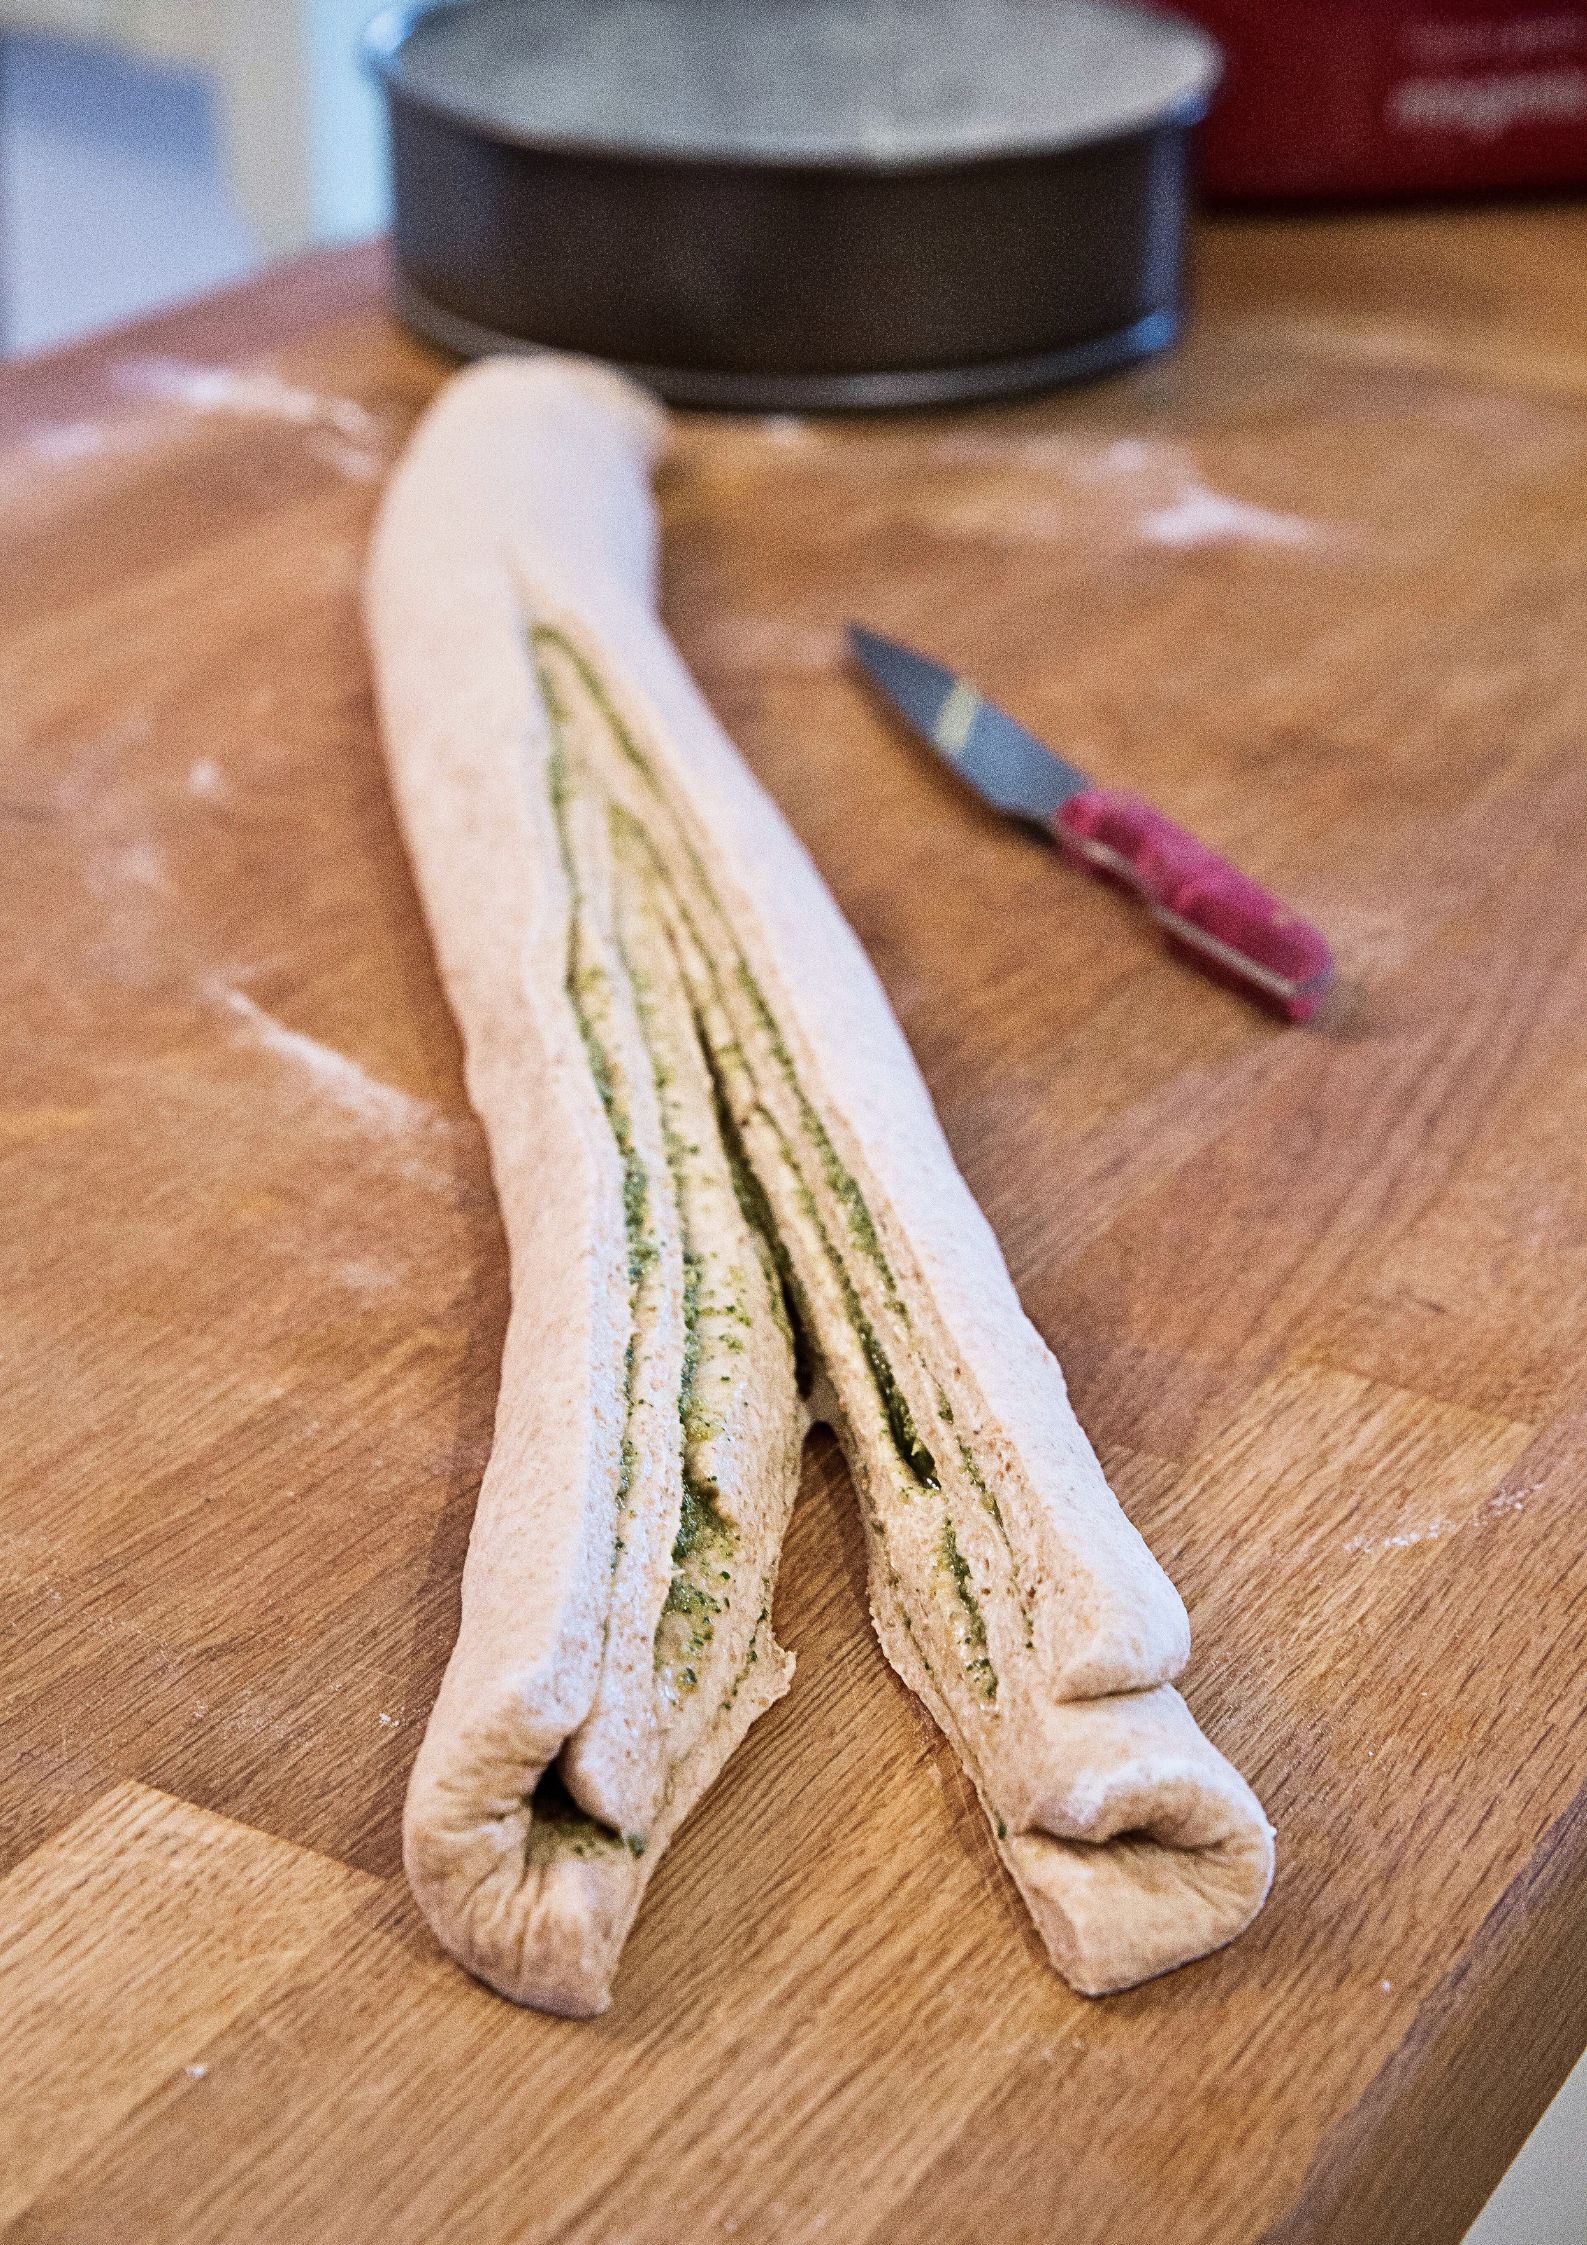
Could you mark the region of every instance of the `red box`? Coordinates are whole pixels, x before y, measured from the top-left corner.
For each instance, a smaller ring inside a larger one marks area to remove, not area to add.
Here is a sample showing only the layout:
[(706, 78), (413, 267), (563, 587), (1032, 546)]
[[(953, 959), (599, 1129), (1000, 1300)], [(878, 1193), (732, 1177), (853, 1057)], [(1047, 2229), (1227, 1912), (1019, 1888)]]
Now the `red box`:
[(1225, 47), (1226, 74), (1200, 138), (1202, 187), (1214, 199), (1370, 196), (1557, 185), (1587, 179), (1587, 5), (1512, 9), (1447, 0), (1416, 6), (1361, 0), (1178, 0), (1180, 12), (1203, 24)]

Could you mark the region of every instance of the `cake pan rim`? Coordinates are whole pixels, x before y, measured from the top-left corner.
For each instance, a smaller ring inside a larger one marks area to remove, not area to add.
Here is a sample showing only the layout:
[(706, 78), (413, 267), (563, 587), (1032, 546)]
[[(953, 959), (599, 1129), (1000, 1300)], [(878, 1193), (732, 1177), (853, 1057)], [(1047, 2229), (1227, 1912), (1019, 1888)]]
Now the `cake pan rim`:
[[(660, 366), (602, 357), (600, 363), (613, 367), (673, 405), (691, 411), (760, 414), (910, 412), (1008, 400), (1100, 379), (1161, 354), (1178, 340), (1184, 317), (1176, 305), (1155, 307), (1126, 325), (1064, 344), (1007, 357), (946, 363), (939, 366), (826, 373), (778, 374)], [(392, 278), (398, 316), (422, 339), (459, 357), (556, 355), (560, 348), (488, 326), (438, 303), (399, 271)]]
[(417, 26), (431, 16), (476, 4), (474, 0), (393, 0), (366, 25), (361, 43), (364, 66), (392, 103), (402, 101), (436, 121), (502, 149), (539, 156), (675, 166), (679, 169), (794, 172), (851, 179), (908, 177), (982, 165), (1047, 161), (1162, 131), (1191, 130), (1205, 115), (1222, 76), (1222, 53), (1215, 40), (1190, 20), (1146, 0), (1108, 0), (1122, 12), (1169, 22), (1202, 52), (1200, 80), (1172, 101), (1129, 111), (1099, 131), (947, 145), (936, 151), (766, 149), (704, 145), (685, 147), (641, 139), (539, 130), (512, 123), (470, 104), (448, 101), (414, 87), (402, 72), (402, 53)]

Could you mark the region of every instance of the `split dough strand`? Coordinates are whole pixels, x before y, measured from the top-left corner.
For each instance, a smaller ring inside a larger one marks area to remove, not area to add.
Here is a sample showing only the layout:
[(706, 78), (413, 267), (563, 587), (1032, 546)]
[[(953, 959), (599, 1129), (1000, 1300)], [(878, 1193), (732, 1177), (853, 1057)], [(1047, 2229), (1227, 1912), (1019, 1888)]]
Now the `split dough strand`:
[(520, 2001), (597, 2010), (659, 1850), (790, 1672), (767, 1618), (805, 1420), (793, 1340), (816, 1359), (814, 1399), (845, 1445), (869, 1541), (872, 1610), (884, 1650), (956, 1747), (1056, 1965), (1086, 1993), (1126, 1986), (1231, 1940), (1259, 1910), (1272, 1874), (1272, 1834), (1255, 1799), (1170, 1688), (1189, 1652), (1183, 1606), (1112, 1496), (1069, 1407), (1058, 1366), (1022, 1314), (992, 1233), (964, 1186), (875, 976), (798, 843), (723, 736), (657, 621), (652, 468), (663, 426), (647, 400), (604, 370), (552, 358), (479, 366), (450, 384), (415, 436), (382, 508), (367, 608), (394, 786), (492, 1155), (511, 1254), (513, 1298), (497, 1433), (465, 1574), (462, 1628), (414, 1774), (405, 1828), (409, 1877), (443, 1942)]

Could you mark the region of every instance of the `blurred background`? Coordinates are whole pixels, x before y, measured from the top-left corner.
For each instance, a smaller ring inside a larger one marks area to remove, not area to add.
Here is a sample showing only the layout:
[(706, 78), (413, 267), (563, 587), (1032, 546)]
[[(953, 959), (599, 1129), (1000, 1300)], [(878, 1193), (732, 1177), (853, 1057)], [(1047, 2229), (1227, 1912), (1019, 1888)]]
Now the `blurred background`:
[(242, 277), (266, 259), (316, 240), (350, 238), (378, 231), (385, 214), (384, 150), (378, 105), (357, 64), (358, 39), (376, 0), (0, 0), (0, 351), (36, 350)]
[[(231, 281), (292, 248), (377, 233), (387, 220), (383, 110), (359, 63), (359, 40), (378, 0), (0, 0), (0, 351), (37, 350)], [(1223, 46), (1227, 71), (1201, 134), (1200, 177), (1214, 201), (1258, 202), (1547, 189), (1587, 180), (1587, 0), (1205, 0), (1175, 0)], [(897, 0), (853, 0), (854, 11), (896, 9)]]
[[(380, 104), (359, 63), (360, 38), (378, 0), (0, 0), (0, 352), (33, 351), (239, 278), (265, 260), (315, 242), (369, 236), (386, 223), (385, 148)], [(1587, 181), (1587, 0), (1232, 0), (1173, 0), (1222, 44), (1225, 76), (1199, 140), (1199, 177), (1213, 199), (1234, 204), (1549, 189)], [(853, 0), (854, 11), (897, 15), (903, 0)]]

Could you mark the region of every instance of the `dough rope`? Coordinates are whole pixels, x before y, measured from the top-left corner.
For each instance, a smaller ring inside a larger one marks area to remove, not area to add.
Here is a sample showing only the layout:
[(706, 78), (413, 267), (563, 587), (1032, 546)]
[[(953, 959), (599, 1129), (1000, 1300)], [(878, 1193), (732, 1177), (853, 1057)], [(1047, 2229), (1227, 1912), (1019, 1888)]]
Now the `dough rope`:
[(521, 2000), (579, 2013), (603, 2007), (619, 1952), (661, 1848), (792, 1669), (767, 1619), (811, 1396), (844, 1445), (867, 1531), (873, 1617), (886, 1654), (955, 1746), (1056, 1965), (1086, 1993), (1126, 1986), (1232, 1939), (1259, 1909), (1272, 1875), (1272, 1834), (1249, 1788), (1206, 1740), (1171, 1686), (1189, 1651), (1183, 1607), (1112, 1497), (962, 1180), (874, 975), (803, 852), (721, 734), (655, 619), (654, 411), (619, 379), (572, 361), (483, 365), (451, 383), (420, 428), (387, 496), (375, 542), (367, 604), (392, 778), (494, 1162), (514, 1289), (497, 1433), (466, 1568), (461, 1633), (414, 1773), (405, 1828), (409, 1878), (439, 1937), (472, 1969)]

